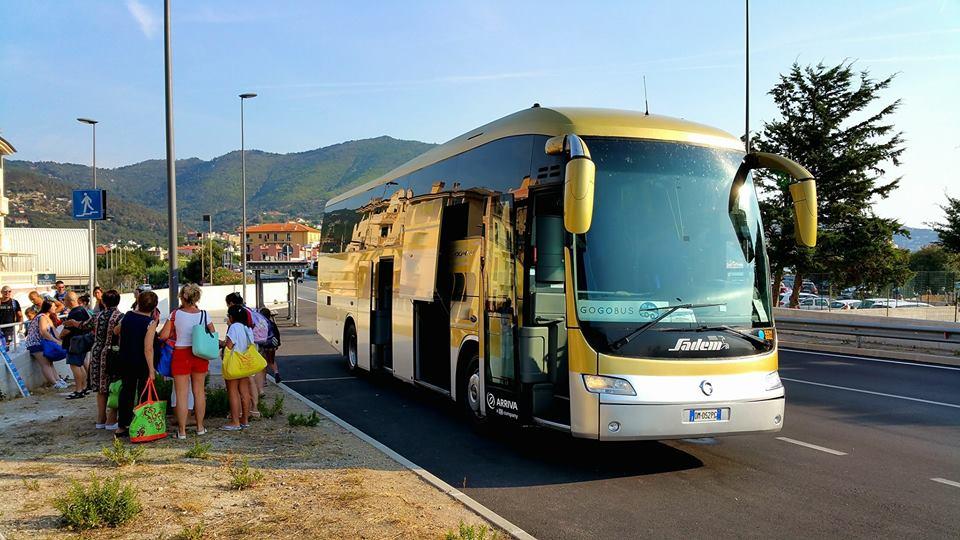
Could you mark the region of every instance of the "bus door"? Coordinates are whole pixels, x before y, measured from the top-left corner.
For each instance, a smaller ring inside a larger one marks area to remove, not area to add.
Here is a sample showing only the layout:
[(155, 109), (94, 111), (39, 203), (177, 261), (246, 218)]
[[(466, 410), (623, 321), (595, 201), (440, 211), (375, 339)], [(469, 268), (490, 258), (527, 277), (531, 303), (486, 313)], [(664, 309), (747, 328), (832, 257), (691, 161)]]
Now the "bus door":
[(484, 406), (486, 415), (514, 420), (525, 418), (526, 411), (521, 411), (522, 400), (518, 394), (519, 387), (516, 376), (516, 332), (517, 318), (516, 295), (515, 224), (514, 198), (512, 194), (498, 194), (488, 197), (484, 219), (484, 256), (482, 260), (484, 317), (481, 345), (482, 370), (484, 374)]
[(381, 258), (374, 263), (371, 282), (370, 309), (370, 324), (371, 367), (383, 368), (393, 370), (392, 339), (392, 318), (394, 262), (392, 258)]

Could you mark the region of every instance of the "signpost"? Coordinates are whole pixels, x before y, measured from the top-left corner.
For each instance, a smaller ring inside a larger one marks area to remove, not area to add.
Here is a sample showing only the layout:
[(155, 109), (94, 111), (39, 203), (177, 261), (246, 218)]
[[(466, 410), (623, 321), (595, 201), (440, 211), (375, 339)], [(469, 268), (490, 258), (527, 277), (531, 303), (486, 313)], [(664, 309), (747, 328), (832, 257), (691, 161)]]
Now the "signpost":
[(93, 222), (106, 219), (106, 190), (91, 189), (87, 190), (74, 190), (72, 212), (74, 220), (84, 220), (88, 222), (89, 248), (90, 263), (89, 268), (89, 291), (92, 295), (95, 284), (96, 262), (96, 249), (92, 226)]

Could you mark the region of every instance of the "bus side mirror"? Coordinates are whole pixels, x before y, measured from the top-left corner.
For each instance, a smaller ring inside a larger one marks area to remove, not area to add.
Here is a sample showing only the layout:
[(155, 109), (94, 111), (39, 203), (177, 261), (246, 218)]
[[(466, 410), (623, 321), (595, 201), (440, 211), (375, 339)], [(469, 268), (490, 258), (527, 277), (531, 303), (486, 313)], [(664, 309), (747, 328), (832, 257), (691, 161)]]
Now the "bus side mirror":
[(579, 136), (571, 134), (549, 138), (546, 143), (545, 152), (549, 155), (566, 154), (568, 159), (565, 169), (564, 186), (564, 227), (569, 233), (582, 234), (588, 231), (592, 223), (595, 177), (596, 168), (585, 143)]
[(774, 154), (762, 152), (753, 152), (745, 156), (735, 176), (731, 189), (729, 199), (729, 210), (731, 214), (738, 209), (739, 191), (745, 182), (747, 174), (753, 169), (766, 168), (778, 170), (790, 175), (795, 181), (789, 188), (794, 207), (795, 239), (798, 245), (809, 247), (815, 247), (817, 238), (817, 202), (815, 181), (809, 171), (791, 159)]

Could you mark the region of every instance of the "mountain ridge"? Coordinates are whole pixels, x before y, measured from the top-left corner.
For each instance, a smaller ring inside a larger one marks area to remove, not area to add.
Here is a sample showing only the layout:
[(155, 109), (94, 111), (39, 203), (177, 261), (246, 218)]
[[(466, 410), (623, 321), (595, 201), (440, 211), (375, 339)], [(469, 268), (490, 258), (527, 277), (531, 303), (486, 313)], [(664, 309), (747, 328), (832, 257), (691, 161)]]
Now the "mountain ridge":
[[(325, 201), (339, 193), (380, 176), (435, 146), (429, 143), (397, 139), (385, 135), (373, 138), (352, 140), (314, 149), (284, 154), (255, 150), (246, 150), (248, 224), (262, 221), (265, 212), (269, 212), (270, 220), (301, 218), (318, 222)], [(240, 151), (236, 150), (207, 160), (194, 157), (177, 159), (177, 205), (181, 228), (199, 228), (202, 214), (212, 214), (216, 230), (238, 226), (241, 218)], [(98, 185), (108, 191), (108, 202), (119, 200), (142, 206), (162, 215), (166, 213), (166, 162), (162, 159), (151, 159), (113, 168), (97, 168)], [(55, 180), (68, 189), (90, 186), (90, 166), (52, 161), (32, 161), (6, 160), (7, 171), (27, 172)], [(58, 186), (47, 184), (51, 189)]]

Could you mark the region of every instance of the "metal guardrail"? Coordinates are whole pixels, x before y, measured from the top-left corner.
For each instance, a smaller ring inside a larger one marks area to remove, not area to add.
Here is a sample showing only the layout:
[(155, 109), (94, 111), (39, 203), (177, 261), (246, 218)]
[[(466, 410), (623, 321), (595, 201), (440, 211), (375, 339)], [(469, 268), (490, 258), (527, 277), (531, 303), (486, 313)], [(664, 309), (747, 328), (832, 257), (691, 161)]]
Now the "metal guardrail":
[(869, 337), (953, 344), (960, 345), (960, 326), (944, 324), (918, 325), (905, 326), (892, 323), (882, 323), (827, 320), (808, 318), (794, 318), (779, 318), (776, 323), (777, 329), (783, 331), (818, 333), (864, 337)]

